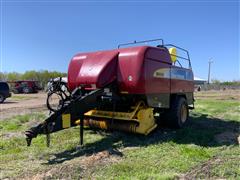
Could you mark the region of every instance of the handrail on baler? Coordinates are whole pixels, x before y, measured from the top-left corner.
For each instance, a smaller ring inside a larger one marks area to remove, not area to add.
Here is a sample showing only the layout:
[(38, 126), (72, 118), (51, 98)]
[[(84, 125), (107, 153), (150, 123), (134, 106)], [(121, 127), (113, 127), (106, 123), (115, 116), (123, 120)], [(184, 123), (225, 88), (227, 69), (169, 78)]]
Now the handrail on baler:
[(153, 39), (151, 40), (137, 41), (136, 40), (132, 42), (128, 43), (120, 44), (118, 45), (118, 49), (122, 46), (124, 46), (136, 44), (149, 42), (160, 41), (161, 41), (162, 47), (164, 44), (164, 40), (162, 39)]
[(164, 44), (164, 40), (162, 39), (150, 39), (152, 40), (136, 41), (136, 40), (132, 42), (120, 44), (118, 45), (118, 49), (122, 46), (133, 45), (143, 43), (150, 42), (161, 41), (161, 44), (156, 47), (166, 47), (168, 46), (173, 47), (180, 50), (185, 52), (187, 54), (187, 58), (185, 57), (180, 56), (173, 54), (171, 54), (169, 55), (174, 56), (181, 59), (187, 60), (189, 63), (189, 69), (192, 69), (190, 58), (189, 53), (187, 50), (175, 45), (171, 44)]
[(172, 56), (174, 56), (181, 59), (187, 60), (189, 63), (189, 69), (192, 69), (191, 62), (190, 58), (189, 53), (187, 50), (175, 45), (171, 44), (164, 44), (165, 47), (169, 46), (167, 47), (173, 47), (180, 50), (185, 52), (187, 54), (187, 58), (185, 57), (180, 56), (173, 54), (169, 54)]

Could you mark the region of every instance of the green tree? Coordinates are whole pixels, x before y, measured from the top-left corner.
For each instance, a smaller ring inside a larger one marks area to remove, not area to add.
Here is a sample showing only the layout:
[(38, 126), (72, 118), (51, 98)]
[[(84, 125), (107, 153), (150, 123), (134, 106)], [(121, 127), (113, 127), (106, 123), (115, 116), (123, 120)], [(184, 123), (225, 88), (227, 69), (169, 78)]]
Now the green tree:
[(7, 73), (6, 76), (6, 80), (9, 81), (14, 81), (18, 80), (22, 78), (22, 75), (20, 73), (14, 72), (9, 72), (11, 73)]
[(31, 71), (27, 71), (21, 74), (22, 73), (12, 72), (6, 73), (0, 72), (0, 80), (3, 81), (9, 81), (26, 80), (30, 80), (39, 81), (39, 83), (41, 87), (45, 87), (47, 83), (51, 78), (62, 77), (66, 77), (67, 75), (68, 74), (56, 71), (40, 70), (42, 71), (29, 70)]

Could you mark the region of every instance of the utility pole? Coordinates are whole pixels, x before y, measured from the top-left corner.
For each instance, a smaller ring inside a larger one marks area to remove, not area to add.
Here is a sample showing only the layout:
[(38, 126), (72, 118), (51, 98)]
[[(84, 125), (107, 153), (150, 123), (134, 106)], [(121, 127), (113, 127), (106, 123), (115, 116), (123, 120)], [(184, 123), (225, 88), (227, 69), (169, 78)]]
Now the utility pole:
[(213, 62), (211, 57), (208, 62), (209, 63), (208, 74), (208, 85), (210, 82), (210, 75), (211, 69), (211, 65)]

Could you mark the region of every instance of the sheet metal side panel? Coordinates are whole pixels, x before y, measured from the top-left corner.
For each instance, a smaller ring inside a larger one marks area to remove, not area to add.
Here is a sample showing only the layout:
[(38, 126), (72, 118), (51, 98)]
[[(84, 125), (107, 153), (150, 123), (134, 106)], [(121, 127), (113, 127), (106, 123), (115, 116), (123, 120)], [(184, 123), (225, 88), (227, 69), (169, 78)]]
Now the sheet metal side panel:
[(75, 59), (76, 60), (72, 59), (69, 64), (68, 69), (68, 87), (70, 91), (74, 90), (77, 86), (77, 84), (76, 79), (78, 75), (83, 62), (83, 61)]
[(126, 91), (130, 94), (144, 93), (145, 89), (143, 76), (144, 72), (143, 64), (144, 60), (145, 52), (148, 47), (146, 46), (139, 46), (141, 47), (137, 47), (121, 49), (120, 50), (118, 61), (118, 66), (117, 75), (118, 83), (120, 88), (120, 92)]
[(144, 67), (145, 65), (145, 78), (146, 82), (145, 87), (145, 92), (146, 94), (159, 93), (169, 93), (170, 91), (170, 78), (168, 70), (170, 68), (171, 64), (171, 59), (168, 50), (164, 48), (158, 48), (152, 47), (147, 50), (145, 57), (145, 62)]
[[(81, 68), (77, 78), (77, 82), (78, 82), (81, 84), (93, 84), (102, 85), (97, 81), (100, 79), (105, 78), (107, 82), (107, 77), (101, 77), (101, 73), (103, 69), (107, 66), (108, 66), (109, 69), (110, 67), (109, 72), (112, 72), (111, 68), (116, 68), (107, 65), (110, 63), (118, 53), (117, 51), (110, 51), (108, 52), (101, 52), (91, 53), (88, 57), (88, 59), (84, 60), (84, 61)], [(109, 74), (110, 77), (113, 74)]]
[[(166, 68), (166, 67), (170, 68), (171, 61), (169, 53), (167, 49), (163, 48), (159, 48), (146, 46), (123, 49), (121, 50), (119, 55), (118, 70), (118, 81), (120, 86), (120, 90), (128, 92), (130, 94), (135, 94), (158, 93), (165, 93), (170, 91), (169, 87), (170, 85), (169, 76), (168, 79), (164, 78), (157, 78), (153, 76), (156, 68)], [(128, 79), (131, 77), (131, 80)]]
[(178, 67), (174, 66), (172, 66), (171, 69), (171, 93), (181, 93), (192, 92), (194, 91), (194, 87), (193, 74), (192, 70)]
[(96, 84), (97, 87), (103, 87), (117, 79), (117, 66), (118, 58), (118, 54), (117, 54), (111, 59), (113, 60), (109, 61), (107, 65), (103, 67), (100, 73), (97, 77)]
[(145, 82), (146, 80), (145, 87), (145, 92), (146, 94), (159, 93), (169, 93), (170, 91), (170, 76), (169, 72), (170, 66), (169, 64), (159, 62), (148, 59), (145, 59)]
[(162, 63), (172, 64), (170, 55), (168, 49), (161, 47), (163, 48), (159, 47), (161, 48), (153, 47), (149, 47), (147, 51), (146, 50), (145, 58), (146, 58), (158, 61)]
[[(88, 85), (92, 84), (96, 84), (97, 86), (101, 86), (105, 83), (106, 83), (108, 79), (113, 79), (110, 77), (116, 76), (116, 70), (112, 70), (117, 67), (109, 65), (112, 61), (116, 60), (115, 56), (119, 55), (117, 50), (112, 50), (110, 51), (100, 51), (92, 53), (85, 53), (79, 54), (73, 57), (70, 63), (68, 70), (68, 85), (70, 89), (71, 90), (72, 90), (80, 85), (84, 84)], [(101, 71), (106, 70), (107, 66), (110, 73), (109, 74), (103, 73), (103, 76)], [(111, 74), (114, 72), (115, 74)], [(104, 76), (106, 77), (101, 77)]]

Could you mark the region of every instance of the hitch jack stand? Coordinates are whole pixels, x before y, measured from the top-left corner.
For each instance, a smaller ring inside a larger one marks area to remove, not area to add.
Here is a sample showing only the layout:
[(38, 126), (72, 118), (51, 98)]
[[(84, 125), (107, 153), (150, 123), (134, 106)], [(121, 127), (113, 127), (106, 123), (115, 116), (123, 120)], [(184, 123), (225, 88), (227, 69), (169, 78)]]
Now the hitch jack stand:
[(84, 124), (83, 116), (80, 121), (80, 146), (83, 146), (83, 136), (84, 126), (83, 128)]

